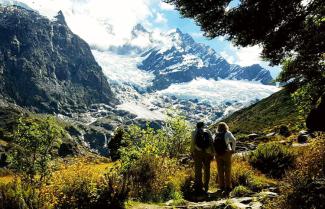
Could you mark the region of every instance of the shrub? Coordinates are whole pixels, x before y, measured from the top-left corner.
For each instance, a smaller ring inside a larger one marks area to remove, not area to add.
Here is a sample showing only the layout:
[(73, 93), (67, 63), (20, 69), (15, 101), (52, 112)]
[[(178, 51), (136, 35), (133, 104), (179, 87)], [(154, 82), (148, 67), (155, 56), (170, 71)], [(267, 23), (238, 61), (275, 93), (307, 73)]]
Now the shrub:
[(115, 165), (114, 169), (106, 170), (107, 173), (103, 173), (101, 167), (96, 165), (89, 165), (89, 163), (82, 160), (74, 164), (66, 167), (54, 173), (50, 183), (48, 186), (42, 188), (42, 193), (44, 194), (49, 205), (54, 208), (119, 208), (123, 208), (126, 199), (128, 195), (128, 180), (126, 176), (121, 174), (120, 167)]
[(320, 140), (312, 144), (311, 147), (306, 150), (299, 156), (295, 165), (295, 169), (288, 172), (284, 179), (284, 183), (280, 187), (280, 194), (281, 194), (278, 198), (274, 199), (267, 204), (267, 208), (307, 209), (325, 208), (325, 197), (324, 193), (325, 189), (325, 145), (324, 136), (322, 136), (317, 139)]
[(0, 208), (11, 209), (15, 209), (36, 208), (45, 208), (46, 206), (46, 202), (42, 198), (42, 194), (38, 191), (40, 190), (34, 190), (30, 185), (22, 184), (20, 181), (16, 180), (15, 181), (5, 184), (1, 184), (0, 187)]
[(158, 130), (155, 130), (147, 125), (148, 126), (144, 129), (138, 126), (131, 126), (123, 132), (122, 136), (122, 140), (119, 145), (120, 147), (118, 151), (119, 156), (125, 165), (133, 164), (132, 163), (133, 160), (137, 160), (141, 156), (149, 154), (165, 157), (173, 158), (174, 157), (179, 157), (189, 153), (190, 144), (191, 140), (191, 133), (190, 128), (188, 124), (183, 117), (175, 117), (168, 120), (163, 128)]
[(145, 155), (140, 158), (136, 161), (134, 163), (127, 172), (130, 177), (131, 187), (130, 196), (138, 199), (142, 201), (151, 201), (160, 202), (175, 198), (174, 197), (177, 189), (175, 185), (172, 181), (170, 177), (176, 172), (177, 168), (176, 161), (166, 158), (162, 158), (151, 155)]
[(48, 195), (47, 196), (49, 203), (57, 208), (89, 208), (95, 202), (96, 196), (96, 185), (97, 181), (100, 177), (98, 173), (88, 167), (85, 167), (85, 164), (81, 162), (77, 162), (77, 163), (68, 167), (62, 169), (54, 173), (49, 186), (43, 188), (43, 192)]
[(279, 134), (285, 137), (289, 137), (290, 135), (291, 134), (289, 129), (288, 126), (284, 125), (281, 125), (279, 128)]
[(43, 118), (29, 117), (27, 118), (20, 118), (16, 129), (13, 135), (15, 145), (9, 156), (10, 167), (20, 175), (21, 180), (34, 188), (39, 187), (45, 182), (47, 177), (50, 176), (51, 171), (50, 166), (51, 153), (56, 143), (59, 143), (63, 134), (63, 129), (57, 124), (55, 119), (51, 117)]
[(163, 131), (167, 137), (166, 138), (166, 146), (169, 157), (178, 157), (189, 153), (190, 144), (191, 140), (191, 129), (188, 123), (184, 118), (185, 117), (178, 116), (176, 117), (170, 118), (166, 121), (166, 125), (163, 127)]
[(122, 142), (124, 146), (119, 148), (119, 152), (121, 160), (123, 165), (123, 169), (128, 170), (133, 163), (141, 158), (141, 157), (151, 155), (165, 157), (167, 156), (166, 149), (165, 137), (164, 133), (160, 130), (156, 131), (148, 126), (145, 130), (140, 127), (136, 126), (130, 126), (124, 133)]
[(184, 199), (192, 201), (192, 200), (196, 200), (194, 199), (195, 195), (194, 178), (194, 174), (193, 172), (188, 175), (188, 176), (184, 178), (184, 180), (181, 184), (181, 188), (180, 188), (183, 195)]
[(233, 159), (232, 168), (232, 178), (231, 176), (232, 186), (235, 187), (240, 186), (244, 186), (256, 192), (276, 184), (275, 181), (272, 180), (257, 172), (252, 167), (248, 162), (241, 158), (235, 158)]
[(240, 185), (249, 186), (250, 183), (252, 178), (253, 178), (253, 170), (249, 164), (241, 159), (237, 158), (233, 158), (232, 167), (232, 174), (231, 178), (232, 186), (235, 187)]
[(253, 167), (270, 176), (276, 178), (281, 178), (285, 173), (287, 169), (293, 167), (296, 155), (286, 146), (276, 142), (272, 142), (264, 144), (260, 144), (257, 149), (250, 153), (248, 157), (249, 162)]
[(21, 118), (17, 121), (17, 125), (12, 136), (14, 145), (11, 151), (10, 151), (8, 159), (10, 167), (14, 172), (16, 180), (6, 186), (2, 187), (2, 195), (6, 198), (2, 201), (9, 201), (13, 205), (17, 204), (21, 208), (42, 208), (45, 204), (42, 198), (43, 194), (40, 190), (50, 177), (51, 171), (50, 161), (52, 152), (56, 143), (59, 143), (63, 134), (63, 129), (58, 125), (56, 120), (52, 117), (41, 118), (35, 117), (24, 117), (26, 118)]
[(230, 196), (235, 197), (241, 197), (246, 196), (252, 193), (252, 191), (248, 188), (244, 186), (240, 185), (236, 187), (231, 191)]
[(125, 201), (127, 200), (129, 192), (129, 183), (128, 179), (126, 175), (122, 175), (119, 170), (115, 169), (111, 169), (108, 174), (106, 174), (104, 179), (98, 184), (97, 189), (97, 198), (92, 208), (106, 208), (123, 209), (124, 207)]
[(142, 201), (154, 201), (158, 202), (172, 199), (179, 198), (180, 183), (176, 182), (172, 177), (178, 170), (177, 162), (176, 158), (188, 152), (190, 143), (190, 132), (188, 124), (183, 118), (175, 117), (175, 118), (168, 120), (164, 128), (156, 131), (148, 126), (144, 129), (137, 126), (131, 126), (124, 132), (119, 153), (123, 171), (130, 176), (131, 186), (130, 196)]
[(13, 172), (7, 168), (0, 168), (0, 177), (9, 176), (9, 175), (13, 175)]
[[(235, 187), (240, 186), (244, 186), (252, 190), (257, 192), (265, 188), (272, 186), (276, 184), (275, 181), (270, 179), (266, 177), (262, 174), (253, 169), (251, 165), (246, 161), (245, 162), (245, 158), (241, 157), (234, 156), (232, 160), (232, 174), (231, 178), (232, 186)], [(210, 185), (214, 186), (218, 186), (214, 183), (217, 181), (217, 167), (216, 163), (212, 162), (211, 167), (211, 178)]]
[(122, 142), (124, 131), (123, 129), (119, 127), (114, 132), (114, 136), (113, 136), (108, 144), (108, 148), (110, 153), (109, 154), (112, 160), (115, 161), (119, 159), (120, 157), (119, 149), (122, 145), (123, 146)]

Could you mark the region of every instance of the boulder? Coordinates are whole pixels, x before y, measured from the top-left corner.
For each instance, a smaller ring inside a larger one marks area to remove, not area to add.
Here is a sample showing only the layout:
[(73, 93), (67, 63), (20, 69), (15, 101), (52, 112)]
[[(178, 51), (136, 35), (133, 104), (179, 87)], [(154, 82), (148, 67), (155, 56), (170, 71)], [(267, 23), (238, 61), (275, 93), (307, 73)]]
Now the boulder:
[(305, 134), (299, 134), (297, 138), (298, 143), (306, 143), (308, 141), (309, 137), (309, 135)]
[(290, 136), (291, 134), (288, 127), (284, 125), (281, 125), (279, 129), (279, 134), (286, 137)]
[(271, 137), (276, 135), (276, 132), (272, 132), (268, 134), (266, 134), (266, 137)]
[(256, 139), (259, 135), (255, 133), (250, 134), (248, 136), (249, 140), (253, 140)]

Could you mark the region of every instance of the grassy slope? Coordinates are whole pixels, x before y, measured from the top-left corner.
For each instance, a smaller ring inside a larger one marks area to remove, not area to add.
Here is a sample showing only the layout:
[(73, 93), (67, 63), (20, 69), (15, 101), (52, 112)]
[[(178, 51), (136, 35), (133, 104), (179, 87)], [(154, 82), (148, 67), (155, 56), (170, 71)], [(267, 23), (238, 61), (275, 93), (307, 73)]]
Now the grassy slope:
[(263, 133), (271, 132), (277, 129), (279, 126), (284, 125), (288, 126), (292, 130), (304, 127), (304, 117), (300, 115), (293, 102), (289, 92), (282, 90), (274, 94), (269, 97), (262, 100), (253, 105), (238, 111), (234, 113), (225, 119), (224, 120), (229, 126), (231, 130), (235, 133), (247, 134), (250, 133), (258, 133), (265, 132)]

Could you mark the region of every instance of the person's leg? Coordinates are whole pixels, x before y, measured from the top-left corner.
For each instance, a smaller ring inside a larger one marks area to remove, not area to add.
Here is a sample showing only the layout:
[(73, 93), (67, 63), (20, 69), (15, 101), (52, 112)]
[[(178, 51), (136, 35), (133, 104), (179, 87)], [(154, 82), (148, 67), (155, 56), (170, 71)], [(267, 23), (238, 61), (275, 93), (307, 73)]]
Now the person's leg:
[(202, 190), (202, 167), (203, 163), (202, 160), (202, 156), (200, 156), (200, 153), (196, 152), (195, 151), (193, 158), (194, 156), (195, 172), (195, 182), (193, 183), (195, 183), (194, 187), (195, 185), (195, 190), (198, 191)]
[(222, 189), (223, 190), (225, 186), (224, 181), (224, 165), (223, 160), (221, 156), (216, 156), (217, 163), (218, 177), (218, 182), (220, 189)]
[(232, 163), (231, 161), (232, 155), (231, 153), (227, 153), (225, 157), (226, 157), (225, 160), (225, 185), (226, 189), (231, 190), (232, 185), (231, 184), (231, 171)]
[(204, 188), (206, 192), (208, 191), (210, 178), (210, 166), (212, 158), (210, 155), (206, 155), (204, 161)]

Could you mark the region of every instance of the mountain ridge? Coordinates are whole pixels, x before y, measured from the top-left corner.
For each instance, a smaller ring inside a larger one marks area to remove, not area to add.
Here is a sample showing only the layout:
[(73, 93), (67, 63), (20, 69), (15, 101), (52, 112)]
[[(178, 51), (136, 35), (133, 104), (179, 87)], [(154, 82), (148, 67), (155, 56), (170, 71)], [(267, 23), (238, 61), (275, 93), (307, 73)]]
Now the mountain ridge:
[(85, 110), (94, 103), (99, 103), (114, 104), (116, 101), (108, 83), (100, 67), (95, 60), (87, 43), (72, 32), (67, 25), (62, 12), (59, 12), (55, 19), (52, 21), (34, 11), (29, 10), (22, 7), (12, 6), (0, 7), (0, 78), (2, 81), (0, 85), (0, 93), (4, 98), (21, 106), (26, 107), (39, 112), (54, 113), (66, 113)]

